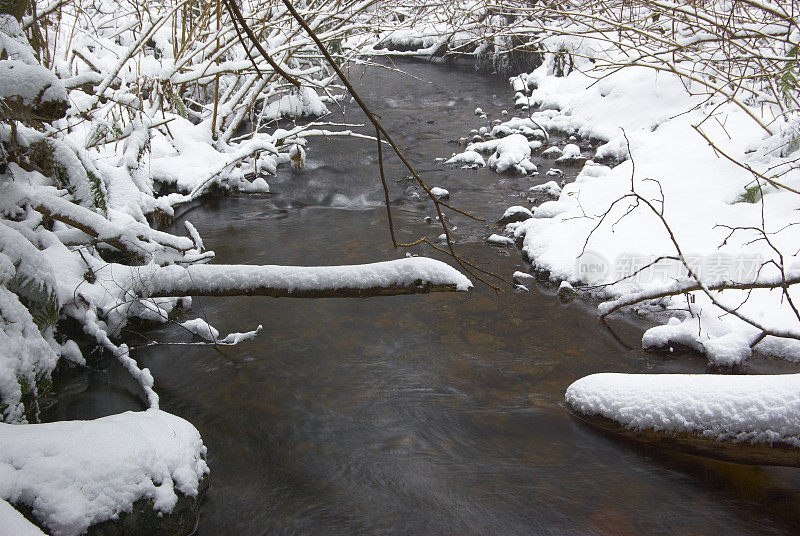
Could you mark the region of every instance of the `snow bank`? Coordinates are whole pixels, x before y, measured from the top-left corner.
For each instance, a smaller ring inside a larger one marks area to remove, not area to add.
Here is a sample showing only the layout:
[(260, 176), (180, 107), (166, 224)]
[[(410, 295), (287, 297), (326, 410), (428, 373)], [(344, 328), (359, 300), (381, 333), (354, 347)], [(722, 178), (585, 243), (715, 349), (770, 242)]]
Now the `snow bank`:
[(152, 499), (155, 510), (170, 513), (178, 500), (177, 492), (192, 497), (197, 496), (201, 480), (209, 473), (204, 459), (206, 450), (196, 429), (185, 420), (158, 410), (150, 410), (142, 412), (129, 412), (89, 421), (72, 421), (30, 425), (0, 424), (0, 498), (14, 504), (25, 504), (33, 509), (36, 516), (52, 533), (62, 536), (77, 536), (94, 524), (111, 519), (130, 509), (132, 504), (139, 499)]
[(613, 420), (631, 429), (693, 434), (710, 439), (772, 444), (779, 443), (800, 447), (800, 375), (746, 376), (719, 375), (649, 374), (617, 374), (606, 373), (587, 376), (570, 385), (564, 398), (573, 410), (586, 415), (599, 415)]
[[(691, 95), (675, 75), (632, 66), (609, 75), (600, 82), (578, 69), (563, 77), (552, 76), (549, 63), (520, 78), (532, 89), (527, 99), (537, 107), (530, 118), (548, 130), (602, 141), (573, 184), (567, 185), (557, 200), (546, 202), (535, 210), (535, 216), (515, 228), (515, 237), (522, 240), (522, 250), (537, 269), (549, 271), (553, 280), (609, 285), (596, 292), (597, 298), (606, 299), (657, 290), (678, 280), (687, 281), (688, 273), (672, 261), (661, 261), (655, 268), (625, 279), (647, 263), (661, 256), (675, 255), (675, 248), (658, 214), (642, 204), (628, 212), (629, 203), (616, 201), (631, 193), (633, 165), (628, 154), (628, 141), (635, 164), (633, 187), (660, 211), (663, 196), (663, 214), (688, 261), (703, 268), (700, 273), (707, 280), (752, 281), (759, 265), (777, 255), (754, 231), (739, 231), (728, 237), (731, 227), (758, 229), (763, 223), (760, 203), (736, 202), (752, 182), (753, 174), (716, 154), (693, 129), (713, 107), (726, 118), (724, 124), (704, 122), (704, 131), (728, 154), (763, 172), (770, 168), (787, 170), (780, 180), (792, 188), (800, 188), (800, 170), (785, 167), (791, 156), (781, 152), (796, 127), (786, 124), (773, 137), (756, 128), (747, 112), (726, 102), (704, 102), (700, 96)], [(731, 315), (726, 315), (700, 292), (695, 292), (689, 316), (685, 297), (665, 298), (656, 303), (636, 306), (641, 315), (666, 312), (687, 324), (681, 328), (673, 325), (655, 328), (644, 336), (643, 346), (668, 346), (670, 342), (695, 348), (717, 364), (736, 364), (749, 357), (757, 330)], [(800, 238), (800, 229), (796, 225), (796, 194), (768, 187), (762, 193), (767, 212), (765, 222), (772, 244), (784, 254), (790, 266)], [(781, 329), (798, 322), (787, 301), (776, 292), (757, 291), (750, 294), (740, 313)], [(746, 297), (744, 293), (726, 292), (716, 298), (734, 308)], [(786, 356), (794, 343), (770, 341), (769, 353)], [(521, 136), (521, 121), (497, 126)], [(580, 148), (571, 143), (564, 148), (572, 159), (580, 155)], [(596, 163), (598, 159), (626, 160), (612, 167)], [(774, 265), (766, 267), (759, 276), (775, 277)], [(790, 294), (796, 301), (800, 296), (792, 287)], [(598, 226), (599, 218), (609, 212), (605, 222)], [(581, 257), (582, 253), (593, 258), (591, 264)], [(701, 318), (701, 329), (697, 330), (697, 316)]]

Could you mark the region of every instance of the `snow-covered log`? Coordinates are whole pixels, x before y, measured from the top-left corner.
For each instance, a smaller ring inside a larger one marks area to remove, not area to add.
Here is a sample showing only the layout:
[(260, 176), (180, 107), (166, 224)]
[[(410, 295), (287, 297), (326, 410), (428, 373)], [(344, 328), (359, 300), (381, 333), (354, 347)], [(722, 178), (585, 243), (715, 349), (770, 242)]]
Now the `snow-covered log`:
[(434, 292), (467, 291), (472, 285), (468, 278), (455, 269), (440, 261), (423, 257), (410, 257), (397, 260), (358, 265), (309, 267), (268, 265), (264, 266), (244, 265), (195, 265), (185, 268), (173, 265), (157, 268), (149, 273), (144, 269), (133, 278), (138, 282), (140, 295), (150, 297), (258, 295), (257, 296), (308, 298), (385, 296)]
[(800, 374), (752, 376), (668, 374), (605, 374), (590, 375), (575, 382), (566, 391), (565, 400), (580, 419), (607, 432), (650, 445), (743, 464), (792, 466), (800, 467)]

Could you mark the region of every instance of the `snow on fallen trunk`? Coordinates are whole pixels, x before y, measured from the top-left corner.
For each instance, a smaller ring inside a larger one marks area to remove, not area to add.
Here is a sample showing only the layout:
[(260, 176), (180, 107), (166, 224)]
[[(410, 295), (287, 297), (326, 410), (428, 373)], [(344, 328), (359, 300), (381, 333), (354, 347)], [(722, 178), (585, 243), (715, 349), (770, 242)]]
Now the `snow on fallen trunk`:
[(716, 441), (746, 442), (796, 448), (800, 447), (800, 374), (747, 376), (671, 374), (626, 374), (604, 373), (587, 376), (573, 383), (566, 391), (565, 400), (578, 413), (591, 416), (596, 415), (610, 419), (632, 430), (647, 430), (677, 434), (685, 433)]
[(206, 449), (197, 430), (185, 420), (158, 410), (148, 410), (143, 412), (127, 412), (90, 421), (69, 421), (30, 425), (0, 424), (0, 498), (14, 504), (23, 504), (32, 508), (37, 519), (54, 535), (75, 536), (86, 531), (89, 526), (114, 518), (123, 512), (130, 511), (133, 503), (141, 499), (152, 499), (155, 511), (170, 513), (178, 501), (177, 491), (189, 497), (195, 497), (208, 470), (205, 460)]
[(142, 286), (140, 293), (152, 297), (195, 295), (204, 296), (258, 295), (276, 297), (300, 297), (307, 298), (330, 297), (363, 297), (450, 291), (467, 291), (472, 285), (471, 281), (457, 270), (438, 260), (422, 257), (409, 257), (402, 259), (358, 265), (308, 267), (268, 265), (262, 266), (238, 265), (196, 265), (185, 268), (176, 265), (157, 268), (146, 274), (144, 269), (135, 278)]

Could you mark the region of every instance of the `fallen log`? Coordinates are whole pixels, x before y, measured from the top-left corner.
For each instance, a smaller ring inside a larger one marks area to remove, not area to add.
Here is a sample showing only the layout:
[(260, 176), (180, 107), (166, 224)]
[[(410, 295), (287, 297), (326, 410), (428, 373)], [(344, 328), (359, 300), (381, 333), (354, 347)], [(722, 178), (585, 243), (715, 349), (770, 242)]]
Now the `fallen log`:
[(611, 419), (598, 415), (589, 415), (571, 410), (572, 415), (580, 421), (612, 437), (628, 440), (644, 446), (657, 448), (734, 463), (749, 465), (800, 467), (800, 449), (784, 442), (776, 441), (771, 444), (743, 442), (705, 438), (684, 432), (680, 433), (630, 429)]
[(386, 296), (442, 292), (467, 291), (472, 285), (468, 278), (452, 267), (440, 261), (423, 257), (411, 257), (397, 260), (358, 265), (306, 267), (301, 266), (253, 265), (194, 265), (186, 267), (172, 265), (148, 270), (144, 267), (134, 275), (134, 285), (139, 296), (146, 297), (214, 296), (258, 296), (304, 298), (361, 297)]
[(800, 374), (770, 375), (670, 374), (635, 374), (601, 373), (581, 378), (569, 386), (565, 394), (565, 401), (577, 417), (594, 427), (615, 436), (633, 440), (641, 444), (732, 462), (751, 465), (774, 465), (800, 467)]

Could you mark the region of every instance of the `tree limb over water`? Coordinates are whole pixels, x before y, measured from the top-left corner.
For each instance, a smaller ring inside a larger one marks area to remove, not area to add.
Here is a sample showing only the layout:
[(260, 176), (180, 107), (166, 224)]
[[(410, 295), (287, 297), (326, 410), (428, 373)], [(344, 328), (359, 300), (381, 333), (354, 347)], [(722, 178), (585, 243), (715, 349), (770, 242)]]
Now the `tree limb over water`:
[(469, 280), (457, 270), (442, 262), (422, 257), (412, 257), (403, 259), (359, 265), (309, 267), (268, 265), (264, 266), (244, 265), (196, 265), (186, 268), (175, 265), (157, 268), (148, 274), (146, 266), (134, 277), (137, 294), (153, 297), (208, 296), (255, 296), (311, 298), (388, 296), (440, 292), (467, 291), (472, 285)]

